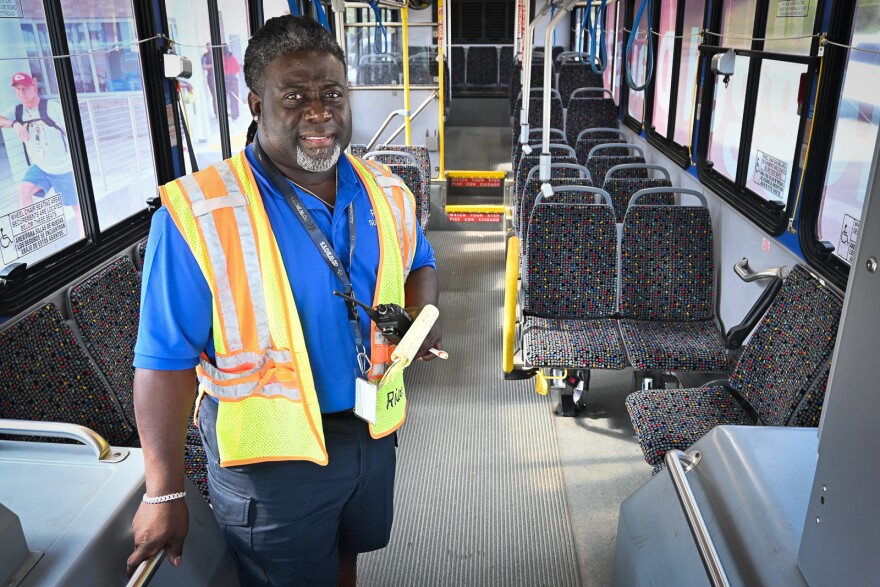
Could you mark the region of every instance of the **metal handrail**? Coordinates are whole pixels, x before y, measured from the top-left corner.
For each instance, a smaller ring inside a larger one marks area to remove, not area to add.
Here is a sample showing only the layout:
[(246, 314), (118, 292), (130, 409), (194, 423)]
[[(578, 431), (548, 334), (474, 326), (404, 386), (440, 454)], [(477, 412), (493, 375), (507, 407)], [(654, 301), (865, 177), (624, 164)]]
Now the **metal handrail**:
[(666, 467), (669, 471), (672, 481), (708, 576), (713, 587), (729, 587), (730, 584), (696, 501), (685, 474), (698, 465), (702, 457), (700, 452), (685, 453), (676, 449), (672, 449), (666, 452), (665, 459)]
[(749, 259), (746, 257), (734, 264), (734, 272), (744, 281), (751, 282), (762, 279), (774, 278), (785, 279), (788, 274), (788, 267), (784, 266), (762, 270), (757, 272), (753, 271), (749, 268)]
[(401, 116), (405, 117), (409, 114), (406, 110), (398, 109), (390, 112), (380, 127), (372, 138), (367, 145), (367, 150), (370, 150), (377, 142), (379, 137), (382, 133), (387, 127), (395, 116)]
[(142, 587), (147, 586), (158, 570), (166, 555), (165, 548), (162, 548), (153, 555), (140, 563), (126, 585), (126, 587)]
[(118, 448), (112, 448), (106, 440), (98, 433), (86, 427), (72, 423), (33, 421), (28, 420), (0, 419), (0, 433), (18, 436), (33, 435), (49, 437), (74, 439), (90, 447), (95, 452), (99, 461), (113, 463), (123, 461), (129, 454), (129, 450)]
[[(432, 91), (430, 95), (419, 106), (409, 117), (411, 123), (434, 99), (440, 97), (436, 91)], [(405, 128), (405, 123), (399, 127), (386, 139), (385, 143), (388, 144), (396, 138)]]

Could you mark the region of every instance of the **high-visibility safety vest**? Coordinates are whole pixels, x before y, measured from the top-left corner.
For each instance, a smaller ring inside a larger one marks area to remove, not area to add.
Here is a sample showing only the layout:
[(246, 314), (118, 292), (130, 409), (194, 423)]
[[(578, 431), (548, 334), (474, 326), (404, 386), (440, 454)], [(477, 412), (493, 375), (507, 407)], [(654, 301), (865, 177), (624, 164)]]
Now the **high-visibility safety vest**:
[[(160, 196), (196, 259), (213, 294), (213, 333), (215, 356), (213, 363), (203, 352), (197, 371), (200, 391), (198, 401), (207, 393), (219, 400), (216, 427), (221, 466), (234, 466), (268, 461), (305, 460), (325, 465), (328, 461), (319, 406), (302, 327), (281, 255), (247, 158), (243, 153), (160, 187)], [(414, 199), (401, 180), (380, 164), (349, 157), (372, 202), (379, 239), (380, 260), (373, 305), (392, 303), (404, 306), (404, 283), (410, 271), (416, 246), (417, 230)], [(402, 374), (383, 382), (378, 394), (376, 423), (369, 425), (373, 438), (385, 437), (400, 427), (405, 419), (406, 402)], [(388, 367), (392, 348), (372, 323), (370, 381), (377, 384)]]

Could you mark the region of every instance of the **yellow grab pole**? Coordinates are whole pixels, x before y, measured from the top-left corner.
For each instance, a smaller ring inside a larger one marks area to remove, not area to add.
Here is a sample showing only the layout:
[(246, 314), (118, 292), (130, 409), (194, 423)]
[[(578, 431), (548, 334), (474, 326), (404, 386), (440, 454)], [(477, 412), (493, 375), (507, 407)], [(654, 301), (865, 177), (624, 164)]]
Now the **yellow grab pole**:
[(502, 357), (503, 363), (502, 368), (505, 373), (512, 373), (514, 366), (514, 353), (517, 294), (517, 286), (519, 278), (519, 262), (520, 240), (518, 236), (512, 236), (507, 242), (506, 272), (505, 281), (504, 308), (502, 330), (503, 335), (502, 344)]
[(439, 119), (438, 123), (439, 135), (439, 170), (438, 179), (445, 180), (445, 68), (444, 53), (443, 48), (445, 40), (445, 31), (446, 21), (444, 11), (444, 0), (438, 0), (437, 6), (438, 20), (438, 74), (439, 86)]
[(409, 55), (408, 20), (408, 3), (401, 8), (402, 27), (403, 59), (404, 97), (404, 110), (406, 111), (405, 120), (405, 145), (412, 145), (411, 132), (410, 95), (410, 78)]

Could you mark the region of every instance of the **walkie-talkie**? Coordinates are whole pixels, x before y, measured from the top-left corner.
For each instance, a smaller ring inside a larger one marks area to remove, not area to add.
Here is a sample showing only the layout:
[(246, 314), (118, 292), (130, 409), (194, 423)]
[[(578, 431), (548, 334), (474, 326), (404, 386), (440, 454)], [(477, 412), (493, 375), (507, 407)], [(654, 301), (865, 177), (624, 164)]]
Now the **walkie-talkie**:
[(399, 343), (412, 324), (413, 320), (411, 316), (400, 306), (396, 304), (381, 304), (374, 308), (367, 306), (353, 297), (338, 291), (334, 291), (333, 294), (354, 303), (364, 309), (369, 318), (375, 323), (383, 335), (390, 343), (395, 344)]

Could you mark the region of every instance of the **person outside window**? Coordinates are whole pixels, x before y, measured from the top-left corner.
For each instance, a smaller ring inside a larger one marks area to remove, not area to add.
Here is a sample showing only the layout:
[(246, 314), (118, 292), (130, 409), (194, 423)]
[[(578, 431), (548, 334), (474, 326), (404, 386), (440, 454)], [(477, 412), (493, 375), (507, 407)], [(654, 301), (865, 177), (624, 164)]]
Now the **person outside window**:
[[(397, 432), (406, 417), (406, 397), (402, 377), (390, 371), (390, 343), (357, 305), (333, 294), (338, 289), (369, 305), (395, 303), (415, 317), (427, 304), (437, 305), (439, 293), (433, 250), (418, 225), (412, 193), (386, 167), (344, 154), (353, 133), (344, 54), (329, 32), (308, 17), (273, 17), (251, 38), (243, 61), (250, 112), (258, 126), (254, 142), (230, 159), (160, 187), (163, 206), (154, 214), (144, 265), (140, 328), (135, 350), (134, 404), (146, 469), (146, 493), (132, 524), (135, 547), (127, 562), (127, 572), (163, 548), (173, 566), (181, 565), (188, 519), (184, 490), (184, 449), (188, 416), (195, 397), (197, 423), (205, 450), (213, 511), (232, 552), (242, 585), (356, 585), (357, 554), (386, 547), (391, 535)], [(432, 360), (430, 349), (441, 349), (440, 324), (433, 325), (415, 358)], [(356, 396), (374, 401), (375, 417), (354, 412)]]
[(204, 72), (207, 85), (212, 98), (211, 100), (214, 116), (217, 119), (217, 110), (216, 85), (213, 68), (213, 56), (210, 42), (205, 44), (206, 50), (201, 59), (201, 64)]
[(241, 71), (241, 67), (235, 55), (226, 47), (224, 47), (224, 61), (223, 61), (228, 108), (232, 120), (236, 120), (239, 116), (239, 103), (240, 99), (239, 82), (238, 76)]
[(0, 118), (0, 128), (13, 128), (22, 143), (25, 157), (28, 167), (18, 187), (19, 205), (23, 208), (33, 204), (34, 197), (45, 197), (52, 189), (60, 196), (64, 206), (70, 206), (73, 210), (76, 224), (82, 234), (80, 208), (66, 133), (66, 128), (62, 108), (59, 102), (42, 98), (39, 94), (36, 80), (24, 71), (13, 74), (11, 85), (20, 104), (9, 108)]

